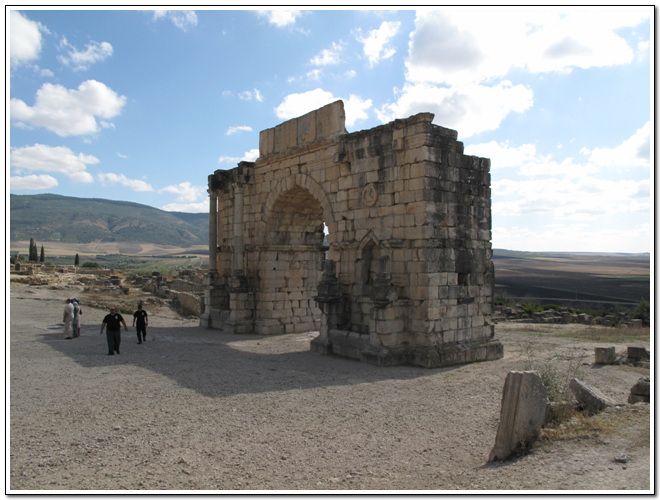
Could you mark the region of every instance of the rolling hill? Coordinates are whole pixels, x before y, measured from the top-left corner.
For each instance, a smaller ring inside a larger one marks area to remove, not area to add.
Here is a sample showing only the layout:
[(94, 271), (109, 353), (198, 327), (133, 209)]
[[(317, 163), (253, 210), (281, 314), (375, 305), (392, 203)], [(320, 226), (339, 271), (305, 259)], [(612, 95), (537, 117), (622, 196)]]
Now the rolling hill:
[(12, 195), (10, 197), (10, 241), (34, 239), (41, 241), (53, 241), (77, 243), (88, 243), (93, 241), (112, 242), (120, 241), (150, 243), (179, 246), (188, 246), (208, 243), (208, 214), (204, 213), (195, 214), (165, 211), (152, 207), (136, 203), (93, 198), (80, 198), (49, 194), (27, 195)]

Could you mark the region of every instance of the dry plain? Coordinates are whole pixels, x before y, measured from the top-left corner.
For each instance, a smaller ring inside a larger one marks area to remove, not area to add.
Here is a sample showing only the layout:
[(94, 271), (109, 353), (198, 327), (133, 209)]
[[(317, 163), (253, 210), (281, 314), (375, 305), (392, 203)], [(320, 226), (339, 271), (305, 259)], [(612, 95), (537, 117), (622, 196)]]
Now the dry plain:
[[(615, 345), (620, 352), (628, 345), (649, 346), (648, 328), (618, 342), (598, 342), (598, 332), (591, 327), (572, 325), (497, 324), (497, 335), (505, 345), (503, 360), (432, 370), (413, 367), (380, 367), (308, 352), (312, 333), (269, 337), (241, 336), (198, 328), (195, 320), (182, 318), (163, 306), (152, 311), (147, 343), (138, 346), (133, 330), (122, 334), (121, 355), (108, 357), (98, 326), (106, 311), (85, 306), (82, 337), (64, 341), (61, 329), (63, 298), (82, 292), (74, 281), (54, 287), (12, 283), (10, 296), (9, 375), (9, 492), (56, 490), (188, 491), (205, 490), (315, 490), (344, 491), (569, 490), (648, 491), (651, 487), (651, 411), (648, 404), (625, 405), (630, 387), (650, 370), (627, 366), (592, 367), (594, 346)], [(540, 440), (529, 453), (504, 463), (486, 464), (497, 430), (502, 386), (508, 371), (522, 368), (532, 352), (537, 361), (549, 361), (559, 367), (581, 360), (580, 377), (623, 405), (591, 419), (576, 419), (564, 429)], [(629, 459), (624, 464), (614, 460), (624, 454)]]

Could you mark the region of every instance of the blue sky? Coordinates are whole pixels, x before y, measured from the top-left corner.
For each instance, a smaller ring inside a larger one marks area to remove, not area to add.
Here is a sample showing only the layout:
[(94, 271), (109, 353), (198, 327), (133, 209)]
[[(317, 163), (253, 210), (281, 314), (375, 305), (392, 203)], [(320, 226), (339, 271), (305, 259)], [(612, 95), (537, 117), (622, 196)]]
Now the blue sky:
[(200, 8), (193, 10), (13, 10), (9, 12), (10, 100), (10, 192), (17, 194), (52, 193), (133, 201), (168, 210), (203, 212), (207, 210), (206, 178), (217, 168), (232, 168), (239, 161), (257, 159), (259, 131), (338, 99), (344, 99), (349, 133), (425, 111), (434, 112), (436, 124), (456, 129), (467, 153), (491, 158), (494, 248), (538, 251), (649, 252), (652, 244), (652, 143), (653, 7), (592, 7), (439, 7), (414, 10), (223, 10)]

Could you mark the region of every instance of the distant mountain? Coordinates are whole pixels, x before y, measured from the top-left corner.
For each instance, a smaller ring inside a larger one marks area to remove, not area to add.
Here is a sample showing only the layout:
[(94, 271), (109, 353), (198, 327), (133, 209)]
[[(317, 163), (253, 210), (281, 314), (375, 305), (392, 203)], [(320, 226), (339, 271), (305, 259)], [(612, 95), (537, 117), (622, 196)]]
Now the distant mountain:
[(38, 195), (10, 195), (10, 239), (14, 241), (34, 238), (38, 241), (56, 241), (76, 243), (88, 243), (93, 241), (112, 242), (118, 241), (148, 243), (179, 246), (208, 244), (208, 214), (203, 213), (197, 214), (164, 211), (153, 207), (136, 203), (93, 198), (80, 198), (49, 194)]

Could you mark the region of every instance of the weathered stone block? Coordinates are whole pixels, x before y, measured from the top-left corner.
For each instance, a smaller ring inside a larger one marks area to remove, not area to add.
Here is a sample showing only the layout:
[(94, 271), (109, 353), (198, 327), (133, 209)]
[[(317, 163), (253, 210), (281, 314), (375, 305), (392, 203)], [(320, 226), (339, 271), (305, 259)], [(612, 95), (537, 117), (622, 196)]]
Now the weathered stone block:
[(650, 352), (643, 347), (631, 346), (627, 347), (627, 358), (632, 361), (642, 361), (650, 359)]
[(575, 378), (570, 382), (569, 386), (581, 408), (588, 414), (596, 414), (608, 407), (616, 405), (615, 401), (605, 395), (597, 389), (576, 378)]
[(489, 462), (506, 459), (514, 452), (529, 445), (535, 441), (546, 419), (546, 408), (548, 403), (547, 390), (543, 384), (537, 372), (521, 372), (513, 371), (508, 374), (505, 381), (501, 405), (500, 419), (495, 444), (489, 455)]
[(644, 378), (640, 378), (636, 384), (631, 388), (629, 397), (628, 402), (632, 404), (639, 402), (650, 402), (650, 380), (649, 376)]
[(606, 347), (608, 348), (596, 347), (595, 350), (595, 364), (599, 364), (603, 365), (616, 363), (616, 356), (615, 347)]

